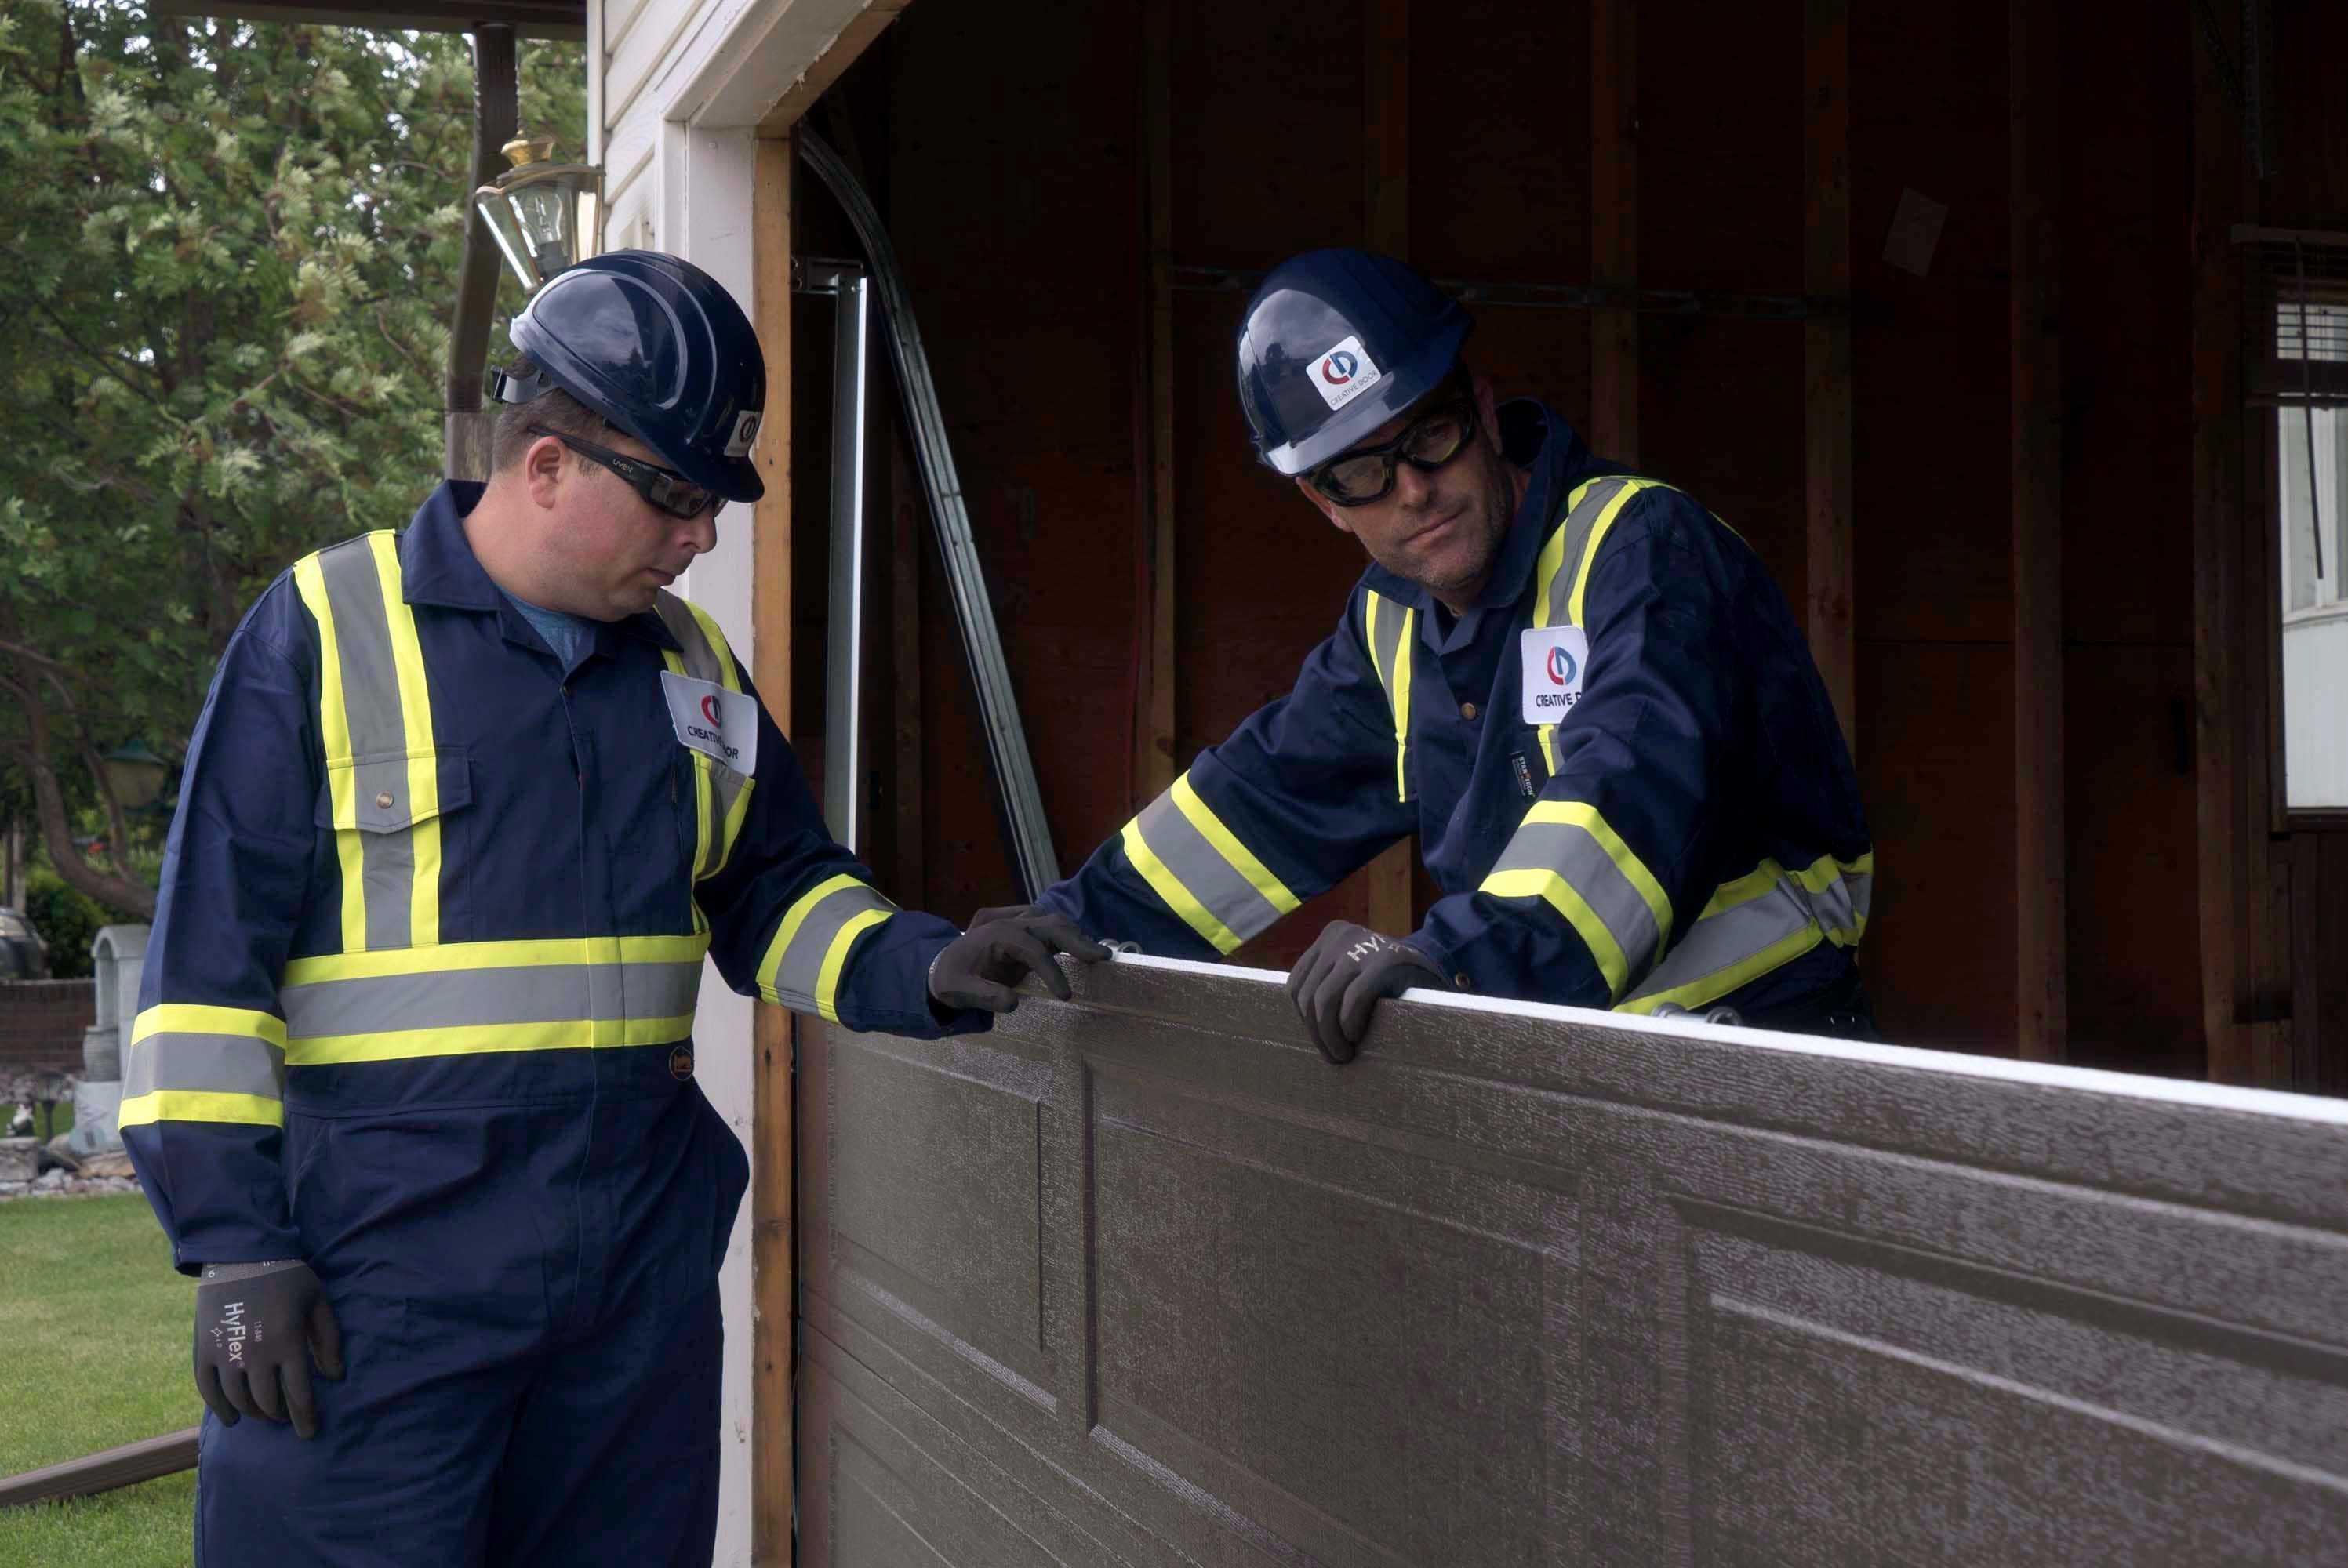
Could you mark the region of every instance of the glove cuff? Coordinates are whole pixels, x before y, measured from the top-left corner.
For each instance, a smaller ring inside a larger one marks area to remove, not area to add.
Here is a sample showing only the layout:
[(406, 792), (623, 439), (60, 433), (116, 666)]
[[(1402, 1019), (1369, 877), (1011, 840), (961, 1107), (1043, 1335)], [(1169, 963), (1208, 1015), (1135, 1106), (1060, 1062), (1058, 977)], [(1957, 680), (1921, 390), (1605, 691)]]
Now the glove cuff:
[(306, 1263), (300, 1259), (282, 1259), (259, 1262), (202, 1265), (199, 1276), (199, 1284), (224, 1284), (242, 1282), (273, 1271), (283, 1271), (292, 1268), (307, 1268)]

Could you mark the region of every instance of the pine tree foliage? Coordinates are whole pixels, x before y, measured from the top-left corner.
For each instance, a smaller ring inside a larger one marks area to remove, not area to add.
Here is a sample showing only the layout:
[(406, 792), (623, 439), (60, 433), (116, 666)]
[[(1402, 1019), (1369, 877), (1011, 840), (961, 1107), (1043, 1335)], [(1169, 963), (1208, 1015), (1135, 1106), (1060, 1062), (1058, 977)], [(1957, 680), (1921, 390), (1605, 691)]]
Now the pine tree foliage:
[[(460, 36), (161, 16), (116, 0), (10, 0), (0, 11), (0, 764), (27, 784), (51, 858), (74, 886), (122, 909), (152, 910), (152, 890), (75, 847), (72, 823), (88, 814), (118, 849), (130, 835), (96, 764), (103, 753), (135, 736), (174, 761), (183, 751), (218, 656), (252, 599), (297, 555), (363, 530), (403, 525), (440, 472), (442, 376), (469, 204), (473, 87), (469, 41)], [(525, 42), (520, 48), (522, 124), (582, 155), (584, 77), (579, 46)], [(520, 291), (506, 280), (491, 339), (493, 358)]]

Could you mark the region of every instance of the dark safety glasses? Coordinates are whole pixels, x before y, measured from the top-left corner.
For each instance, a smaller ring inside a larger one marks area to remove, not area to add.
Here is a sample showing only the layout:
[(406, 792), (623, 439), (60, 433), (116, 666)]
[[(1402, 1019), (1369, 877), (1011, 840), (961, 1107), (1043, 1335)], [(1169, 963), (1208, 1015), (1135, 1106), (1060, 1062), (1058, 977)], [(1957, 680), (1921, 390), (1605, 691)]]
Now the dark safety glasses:
[(725, 497), (672, 469), (640, 460), (548, 426), (533, 425), (527, 427), (530, 434), (555, 438), (579, 456), (604, 466), (632, 487), (651, 506), (677, 519), (690, 519), (716, 509)]
[(1395, 440), (1381, 446), (1346, 451), (1312, 472), (1313, 487), (1340, 507), (1357, 507), (1384, 499), (1393, 489), (1398, 464), (1406, 462), (1422, 472), (1432, 473), (1448, 465), (1468, 444), (1477, 431), (1477, 410), (1472, 390), (1464, 388), (1416, 417)]

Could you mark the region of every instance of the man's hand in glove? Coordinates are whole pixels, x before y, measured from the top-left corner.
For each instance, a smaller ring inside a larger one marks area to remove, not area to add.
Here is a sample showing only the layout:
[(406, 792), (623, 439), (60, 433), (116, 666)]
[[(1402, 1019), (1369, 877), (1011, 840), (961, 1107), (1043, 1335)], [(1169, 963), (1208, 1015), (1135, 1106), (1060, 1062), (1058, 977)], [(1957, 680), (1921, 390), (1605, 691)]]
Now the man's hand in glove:
[(290, 1419), (300, 1438), (311, 1439), (318, 1430), (311, 1380), (314, 1358), (319, 1374), (334, 1379), (343, 1377), (339, 1329), (316, 1274), (303, 1261), (204, 1265), (197, 1288), (194, 1344), (195, 1381), (201, 1399), (222, 1424), (233, 1426), (246, 1414), (278, 1422)]
[(929, 987), (932, 999), (949, 1009), (978, 1009), (1000, 1014), (1014, 1009), (1017, 1000), (1014, 989), (1022, 978), (1032, 973), (1056, 999), (1067, 1000), (1073, 992), (1053, 955), (1064, 952), (1090, 964), (1108, 958), (1109, 949), (1084, 935), (1068, 917), (1033, 907), (983, 911), (971, 928), (942, 949), (930, 969)]
[(1416, 986), (1443, 986), (1446, 980), (1440, 968), (1424, 954), (1406, 943), (1349, 922), (1336, 921), (1328, 925), (1293, 967), (1287, 981), (1288, 993), (1323, 1056), (1333, 1064), (1349, 1062), (1367, 1029), (1375, 1002)]

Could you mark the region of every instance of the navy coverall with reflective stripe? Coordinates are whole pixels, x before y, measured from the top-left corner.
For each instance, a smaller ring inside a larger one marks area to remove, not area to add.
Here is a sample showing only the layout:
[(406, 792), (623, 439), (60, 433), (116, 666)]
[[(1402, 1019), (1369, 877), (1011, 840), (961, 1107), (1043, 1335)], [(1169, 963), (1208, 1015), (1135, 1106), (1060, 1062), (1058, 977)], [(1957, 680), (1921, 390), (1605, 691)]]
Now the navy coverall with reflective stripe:
[[(1372, 565), (1351, 596), (1340, 628), (1308, 657), (1292, 691), (1197, 756), (1182, 779), (1042, 900), (1092, 929), (1172, 957), (1226, 953), (1408, 834), (1444, 894), (1410, 939), (1459, 984), (1486, 994), (1597, 1007), (1729, 1002), (1757, 1017), (1849, 984), (1873, 868), (1855, 774), (1828, 697), (1787, 603), (1749, 547), (1686, 496), (1597, 459), (1553, 410), (1522, 400), (1499, 408), (1504, 453), (1531, 477), (1480, 600), (1455, 618), (1424, 589)], [(1579, 678), (1578, 700), (1553, 725), (1526, 721), (1525, 634), (1568, 625), (1586, 641), (1586, 659), (1540, 662), (1536, 680)]]
[(377, 535), (308, 558), (263, 593), (229, 645), (190, 749), (126, 1071), (124, 1136), (180, 1266), (300, 1257), (317, 1269), (345, 1331), (348, 1377), (320, 1384), (317, 1440), (259, 1420), (204, 1427), (198, 1555), (217, 1563), (707, 1563), (715, 1518), (719, 1336), (715, 1279), (747, 1173), (741, 1145), (692, 1081), (691, 1021), (705, 950), (731, 988), (867, 1028), (925, 1036), (984, 1027), (985, 1013), (933, 1014), (925, 973), (953, 927), (889, 905), (825, 829), (788, 745), (761, 706), (749, 778), (681, 743), (663, 674), (697, 667), (716, 688), (756, 693), (707, 620), (680, 601), (596, 630), (592, 651), (569, 673), (472, 555), (462, 524), (481, 487), (439, 488), (401, 536)]

